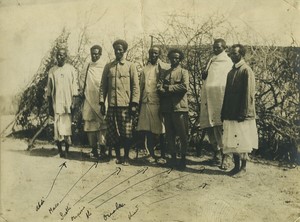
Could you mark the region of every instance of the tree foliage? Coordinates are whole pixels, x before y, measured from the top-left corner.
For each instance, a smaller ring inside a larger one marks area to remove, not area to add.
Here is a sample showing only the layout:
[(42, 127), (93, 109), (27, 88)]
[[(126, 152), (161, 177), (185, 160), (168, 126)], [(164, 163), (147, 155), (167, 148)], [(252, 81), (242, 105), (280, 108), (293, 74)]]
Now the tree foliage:
[(47, 54), (42, 60), (38, 69), (36, 73), (29, 84), (20, 96), (16, 122), (16, 124), (22, 126), (23, 129), (30, 129), (41, 125), (47, 117), (48, 104), (46, 103), (45, 96), (45, 90), (49, 71), (56, 63), (55, 57), (58, 49), (62, 47), (67, 49), (67, 43), (70, 33), (64, 30), (62, 32), (54, 42), (51, 49)]
[[(29, 84), (21, 94), (19, 100), (18, 113), (17, 111), (15, 125), (20, 126), (25, 130), (29, 130), (34, 129), (41, 127), (48, 118), (48, 105), (45, 92), (46, 88), (49, 71), (53, 66), (57, 64), (56, 60), (56, 56), (58, 49), (63, 48), (68, 51), (68, 41), (70, 34), (66, 29), (63, 29), (60, 35), (56, 39), (53, 43), (51, 48), (44, 57), (41, 61), (40, 65), (36, 73), (32, 78)], [(87, 55), (83, 52), (88, 40), (83, 29), (80, 35), (77, 50), (73, 56), (68, 53), (67, 61), (65, 62), (72, 64), (77, 70), (81, 70)]]
[[(290, 47), (278, 47), (273, 44), (259, 45), (248, 45), (246, 60), (250, 65), (256, 76), (256, 97), (257, 123), (259, 134), (259, 154), (268, 158), (295, 161), (299, 139), (299, 100), (300, 50), (294, 42)], [(162, 60), (167, 61), (166, 55), (169, 48), (180, 47), (186, 56), (181, 66), (189, 70), (190, 75), (189, 92), (188, 91), (189, 105), (190, 139), (195, 145), (203, 133), (199, 128), (198, 121), (201, 104), (202, 72), (212, 54), (211, 46), (215, 38), (223, 38), (235, 43), (239, 42), (239, 35), (226, 21), (224, 17), (217, 15), (209, 17), (205, 20), (200, 21), (188, 15), (171, 15), (166, 22), (166, 30), (153, 34), (149, 39), (137, 38), (127, 51), (127, 59), (146, 65), (148, 50), (152, 44), (161, 46), (162, 52)], [(67, 46), (69, 32), (64, 30), (54, 42), (52, 48), (42, 61), (38, 71), (29, 85), (24, 91), (21, 96), (16, 123), (27, 129), (40, 126), (47, 117), (47, 105), (44, 95), (49, 69), (56, 63), (55, 55), (58, 48)], [(80, 70), (86, 57), (84, 47), (88, 41), (85, 35), (85, 31), (83, 28), (78, 44), (78, 49), (74, 57), (69, 57), (70, 63)]]
[[(259, 147), (258, 154), (270, 159), (280, 159), (295, 162), (299, 145), (299, 129), (300, 125), (299, 114), (300, 58), (300, 49), (294, 41), (291, 47), (279, 47), (274, 44), (270, 44), (266, 42), (266, 45), (246, 45), (247, 51), (246, 61), (250, 64), (256, 76), (256, 97), (257, 123), (259, 135)], [(199, 128), (197, 120), (200, 114), (202, 81), (201, 72), (205, 67), (212, 53), (211, 46), (213, 42), (214, 38), (228, 38), (238, 44), (239, 35), (227, 24), (222, 16), (210, 17), (205, 21), (199, 22), (195, 22), (195, 18), (188, 16), (181, 16), (171, 15), (166, 25), (167, 29), (162, 32), (152, 36), (156, 44), (160, 45), (164, 52), (163, 60), (167, 60), (165, 56), (169, 48), (178, 47), (184, 51), (185, 57), (182, 66), (188, 70), (190, 74), (189, 104), (190, 138), (196, 146), (203, 132)]]
[(259, 132), (260, 146), (259, 153), (266, 157), (274, 159), (282, 159), (292, 161), (296, 161), (297, 149), (299, 145), (299, 131), (300, 127), (299, 114), (299, 87), (300, 81), (299, 77), (300, 73), (300, 48), (293, 46), (287, 47), (265, 46), (251, 46), (249, 49), (249, 56), (248, 60), (256, 75), (256, 83), (257, 87), (256, 100), (256, 105), (258, 117), (257, 121)]

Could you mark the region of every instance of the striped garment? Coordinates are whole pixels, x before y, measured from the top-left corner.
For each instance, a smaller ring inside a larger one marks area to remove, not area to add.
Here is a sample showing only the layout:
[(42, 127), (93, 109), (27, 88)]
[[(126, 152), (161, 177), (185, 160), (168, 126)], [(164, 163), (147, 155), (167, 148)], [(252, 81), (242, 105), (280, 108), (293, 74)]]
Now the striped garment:
[(133, 128), (132, 119), (129, 113), (129, 108), (127, 107), (108, 107), (108, 109), (106, 117), (107, 128), (106, 141), (108, 146), (113, 146), (120, 143), (122, 139), (127, 138), (132, 138), (132, 132)]

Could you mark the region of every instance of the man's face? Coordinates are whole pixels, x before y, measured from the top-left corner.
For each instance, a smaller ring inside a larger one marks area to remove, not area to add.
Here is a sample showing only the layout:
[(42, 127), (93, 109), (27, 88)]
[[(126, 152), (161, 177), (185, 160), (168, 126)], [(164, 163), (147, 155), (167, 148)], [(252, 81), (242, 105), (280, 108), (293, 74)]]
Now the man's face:
[(116, 58), (116, 60), (121, 60), (125, 52), (125, 51), (122, 45), (119, 44), (115, 46), (114, 49), (115, 54)]
[(239, 47), (234, 47), (236, 48), (232, 48), (230, 52), (230, 57), (233, 63), (235, 63), (235, 64), (239, 62), (242, 58), (242, 57), (239, 52)]
[(159, 57), (159, 49), (157, 47), (153, 47), (150, 51), (149, 53), (149, 57), (150, 63), (154, 65), (154, 63), (155, 65)]
[(56, 57), (58, 64), (59, 67), (62, 67), (64, 65), (66, 58), (66, 51), (62, 49), (60, 49), (57, 53)]
[(171, 64), (172, 67), (177, 67), (179, 65), (180, 61), (180, 54), (178, 53), (171, 53), (170, 58), (169, 57)]
[(221, 42), (215, 42), (213, 45), (213, 51), (215, 55), (217, 55), (223, 52), (224, 50), (224, 49)]
[(101, 56), (100, 50), (98, 49), (92, 49), (91, 52), (91, 58), (92, 62), (95, 62), (99, 60)]

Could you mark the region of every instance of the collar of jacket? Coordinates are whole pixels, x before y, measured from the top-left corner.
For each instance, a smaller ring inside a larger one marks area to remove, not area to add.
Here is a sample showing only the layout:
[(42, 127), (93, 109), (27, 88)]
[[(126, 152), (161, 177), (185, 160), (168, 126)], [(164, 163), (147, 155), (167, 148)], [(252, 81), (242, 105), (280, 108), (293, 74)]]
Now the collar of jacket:
[(244, 59), (241, 59), (238, 63), (234, 64), (234, 68), (238, 69), (240, 67), (244, 64), (245, 64), (245, 63)]
[(118, 64), (118, 63), (122, 65), (124, 65), (126, 61), (124, 57), (122, 57), (120, 61), (119, 61), (115, 59), (113, 62), (113, 64)]
[(171, 70), (174, 71), (181, 68), (181, 67), (180, 63), (177, 67), (173, 68), (171, 66)]
[[(160, 65), (161, 64), (161, 60), (159, 58), (156, 63), (155, 62), (154, 66)], [(147, 65), (154, 65), (149, 61), (151, 60), (148, 60)]]

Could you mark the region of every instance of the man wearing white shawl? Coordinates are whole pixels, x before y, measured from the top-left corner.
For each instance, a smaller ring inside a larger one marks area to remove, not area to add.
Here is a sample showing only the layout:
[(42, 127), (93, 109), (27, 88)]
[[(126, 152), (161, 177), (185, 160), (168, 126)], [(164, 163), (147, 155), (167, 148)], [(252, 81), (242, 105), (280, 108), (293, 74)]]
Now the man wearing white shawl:
[(82, 94), (84, 98), (84, 102), (82, 110), (82, 114), (84, 122), (84, 130), (87, 134), (89, 145), (91, 146), (94, 157), (98, 158), (98, 143), (100, 147), (101, 156), (105, 154), (105, 136), (106, 126), (105, 121), (103, 116), (100, 112), (99, 97), (99, 89), (103, 71), (104, 65), (100, 63), (100, 58), (102, 53), (102, 49), (99, 45), (95, 45), (90, 49), (91, 55), (91, 59), (92, 61), (86, 64), (80, 76), (80, 83)]
[(200, 124), (201, 129), (206, 129), (207, 134), (210, 142), (213, 147), (214, 151), (214, 162), (218, 163), (219, 161), (217, 155), (219, 150), (223, 148), (222, 141), (222, 123), (220, 118), (227, 76), (228, 73), (231, 69), (233, 64), (231, 60), (228, 56), (225, 51), (226, 46), (226, 42), (222, 39), (215, 39), (213, 46), (213, 50), (214, 56), (210, 60), (202, 77), (204, 81), (203, 82), (201, 97)]

